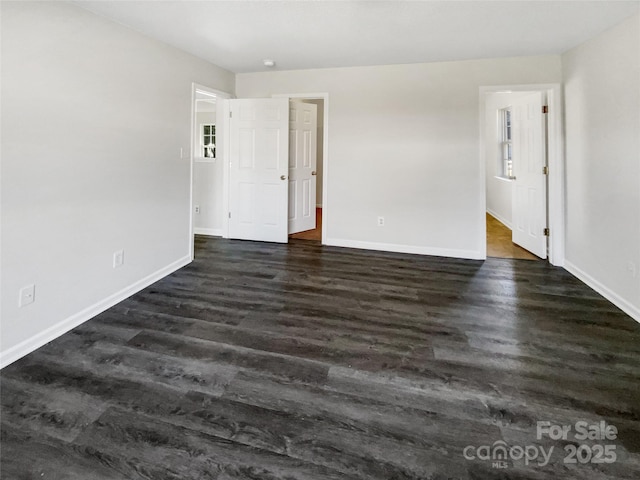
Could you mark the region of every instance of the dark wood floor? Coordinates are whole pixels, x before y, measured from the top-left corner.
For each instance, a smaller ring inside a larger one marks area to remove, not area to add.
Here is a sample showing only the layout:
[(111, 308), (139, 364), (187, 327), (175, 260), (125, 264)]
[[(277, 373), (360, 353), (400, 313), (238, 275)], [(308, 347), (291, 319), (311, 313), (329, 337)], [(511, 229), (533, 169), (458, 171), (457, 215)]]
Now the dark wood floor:
[[(563, 270), (538, 261), (492, 259), (483, 262), (327, 248), (303, 240), (277, 245), (197, 237), (196, 261), (1, 371), (2, 479), (398, 479), (640, 479), (640, 325)], [(565, 445), (585, 442), (536, 440), (536, 421), (570, 426), (580, 421), (613, 423), (620, 432), (615, 440), (594, 443), (615, 445), (616, 463), (563, 464)], [(465, 447), (489, 447), (502, 440), (510, 446), (555, 447), (549, 465), (525, 464), (524, 460), (507, 461), (507, 468), (493, 468), (490, 461), (464, 459)]]

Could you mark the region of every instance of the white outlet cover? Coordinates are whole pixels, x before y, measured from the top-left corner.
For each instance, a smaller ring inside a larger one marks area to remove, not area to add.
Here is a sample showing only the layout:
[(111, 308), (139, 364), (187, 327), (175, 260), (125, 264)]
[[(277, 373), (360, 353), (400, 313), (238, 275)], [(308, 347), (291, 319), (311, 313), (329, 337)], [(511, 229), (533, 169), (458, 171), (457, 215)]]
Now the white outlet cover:
[(19, 307), (23, 307), (32, 303), (35, 301), (35, 285), (31, 284), (24, 287), (20, 289), (19, 296)]
[(121, 267), (124, 263), (124, 252), (125, 251), (122, 250), (114, 252), (113, 257), (113, 268)]

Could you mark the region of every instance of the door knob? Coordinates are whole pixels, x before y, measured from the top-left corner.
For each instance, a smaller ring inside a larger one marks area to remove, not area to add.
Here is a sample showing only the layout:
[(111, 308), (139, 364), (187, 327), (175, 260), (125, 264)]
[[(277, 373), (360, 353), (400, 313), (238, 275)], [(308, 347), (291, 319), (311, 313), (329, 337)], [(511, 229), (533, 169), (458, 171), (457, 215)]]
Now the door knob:
[(286, 178), (286, 175), (281, 175), (281, 180), (286, 180), (287, 176)]
[(315, 175), (313, 176), (317, 175), (317, 172), (315, 171), (313, 171), (312, 170), (311, 175)]

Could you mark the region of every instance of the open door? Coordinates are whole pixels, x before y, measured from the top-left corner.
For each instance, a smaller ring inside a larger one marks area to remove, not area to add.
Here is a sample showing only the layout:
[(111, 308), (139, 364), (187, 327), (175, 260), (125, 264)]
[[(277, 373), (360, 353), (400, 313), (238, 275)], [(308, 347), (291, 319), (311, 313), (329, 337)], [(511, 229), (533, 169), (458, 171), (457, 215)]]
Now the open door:
[(288, 233), (291, 234), (316, 228), (316, 170), (317, 160), (316, 156), (317, 130), (317, 105), (293, 101), (290, 103), (289, 118), (289, 188)]
[(288, 239), (287, 204), (288, 196), (288, 118), (289, 100), (284, 98), (272, 99), (240, 99), (230, 100), (229, 145), (229, 238), (286, 243)]
[(512, 241), (539, 257), (547, 259), (547, 238), (544, 231), (547, 225), (547, 211), (546, 176), (543, 169), (546, 165), (545, 120), (543, 112), (542, 92), (535, 92), (515, 101), (512, 105), (513, 121), (513, 169), (515, 178), (513, 186)]

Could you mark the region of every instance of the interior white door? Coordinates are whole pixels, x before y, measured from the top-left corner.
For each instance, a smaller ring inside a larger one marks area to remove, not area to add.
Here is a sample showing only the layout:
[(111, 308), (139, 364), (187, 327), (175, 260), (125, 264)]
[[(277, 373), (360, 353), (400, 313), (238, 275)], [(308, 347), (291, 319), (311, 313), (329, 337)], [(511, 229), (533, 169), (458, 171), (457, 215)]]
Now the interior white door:
[(535, 92), (515, 101), (512, 105), (513, 151), (513, 169), (515, 178), (512, 191), (513, 199), (512, 203), (513, 215), (512, 241), (534, 254), (542, 258), (547, 258), (547, 237), (543, 234), (547, 224), (547, 210), (546, 177), (543, 170), (546, 164), (546, 133), (542, 93)]
[(287, 148), (288, 144), (288, 117), (289, 101), (285, 98), (273, 99), (240, 99), (230, 100), (229, 140), (229, 238), (286, 243), (288, 239), (287, 210), (288, 186), (287, 178), (288, 168)]
[(288, 228), (289, 234), (310, 230), (316, 228), (316, 216), (315, 201), (316, 197), (317, 139), (317, 105), (291, 100), (289, 114), (289, 191)]

